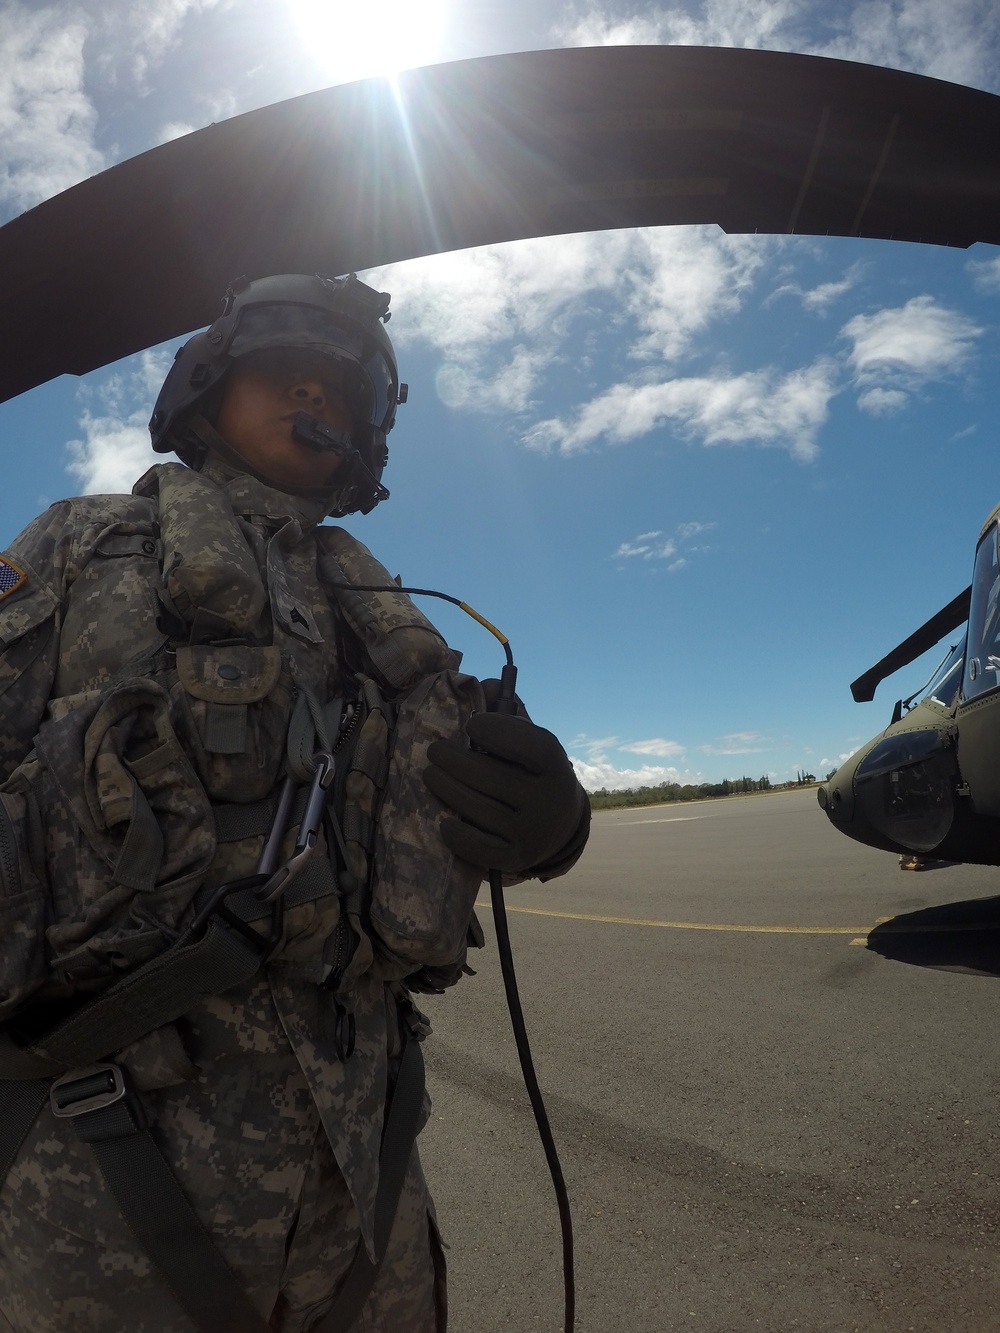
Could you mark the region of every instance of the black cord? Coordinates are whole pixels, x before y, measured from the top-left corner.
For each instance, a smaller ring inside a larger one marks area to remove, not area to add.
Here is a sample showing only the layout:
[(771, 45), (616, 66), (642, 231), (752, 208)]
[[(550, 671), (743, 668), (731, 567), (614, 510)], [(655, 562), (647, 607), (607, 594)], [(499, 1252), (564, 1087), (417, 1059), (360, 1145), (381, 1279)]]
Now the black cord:
[(463, 610), (496, 637), (505, 649), (507, 672), (514, 671), (514, 679), (516, 679), (511, 649), (508, 640), (495, 626), (476, 611), (469, 604), (454, 596), (434, 590), (403, 586), (398, 584), (384, 585), (355, 584), (347, 583), (342, 584), (334, 582), (327, 586), (358, 592), (363, 591), (390, 592), (433, 597), (450, 603)]
[[(503, 893), (502, 872), (489, 869), (492, 908), (506, 999), (521, 1070), (556, 1196), (562, 1241), (565, 1319), (563, 1333), (573, 1333), (575, 1325), (575, 1286), (572, 1220), (569, 1200), (561, 1165), (534, 1067), (516, 980)], [(396, 585), (332, 584), (355, 591), (401, 592), (410, 595), (432, 596), (458, 606), (492, 633), (504, 647), (507, 662), (501, 672), (501, 690), (493, 710), (501, 713), (515, 713), (517, 708), (515, 695), (517, 674), (508, 640), (500, 631), (465, 602), (454, 596), (437, 591)]]
[(500, 871), (489, 870), (492, 908), (507, 1005), (523, 1078), (533, 1112), (556, 1197), (559, 1215), (562, 1241), (565, 1318), (564, 1333), (573, 1333), (575, 1322), (575, 1287), (572, 1219), (567, 1189), (539, 1084), (535, 1072), (515, 975)]

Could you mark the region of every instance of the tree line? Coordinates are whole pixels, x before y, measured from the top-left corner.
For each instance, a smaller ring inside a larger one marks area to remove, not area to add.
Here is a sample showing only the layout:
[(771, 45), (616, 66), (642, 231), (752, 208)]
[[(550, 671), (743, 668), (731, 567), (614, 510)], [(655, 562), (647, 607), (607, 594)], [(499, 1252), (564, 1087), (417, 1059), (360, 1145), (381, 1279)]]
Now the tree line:
[[(591, 807), (595, 809), (640, 806), (727, 796), (774, 790), (774, 785), (765, 774), (758, 778), (742, 777), (735, 779), (725, 779), (718, 783), (682, 784), (669, 782), (653, 786), (645, 786), (634, 789), (610, 790), (603, 788), (590, 794)], [(796, 784), (777, 784), (783, 786)]]

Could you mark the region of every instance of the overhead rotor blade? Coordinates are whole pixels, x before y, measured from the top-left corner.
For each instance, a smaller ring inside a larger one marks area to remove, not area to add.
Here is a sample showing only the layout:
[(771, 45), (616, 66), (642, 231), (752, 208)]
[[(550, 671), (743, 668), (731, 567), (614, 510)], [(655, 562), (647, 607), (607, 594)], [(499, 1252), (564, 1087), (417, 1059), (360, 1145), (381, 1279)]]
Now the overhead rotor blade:
[(872, 700), (878, 684), (894, 672), (907, 665), (968, 619), (972, 585), (961, 593), (882, 659), (853, 682), (850, 687), (855, 702), (866, 702)]
[(0, 402), (64, 373), (79, 374), (211, 322), (230, 279), (286, 272), (344, 273), (422, 255), (527, 237), (649, 225), (715, 223), (727, 232), (859, 236), (967, 247), (978, 240), (1000, 244), (1000, 97), (927, 77), (839, 60), (758, 50), (645, 46), (548, 50), (459, 61), (322, 90), (235, 117), (152, 149), (64, 192), (0, 228)]

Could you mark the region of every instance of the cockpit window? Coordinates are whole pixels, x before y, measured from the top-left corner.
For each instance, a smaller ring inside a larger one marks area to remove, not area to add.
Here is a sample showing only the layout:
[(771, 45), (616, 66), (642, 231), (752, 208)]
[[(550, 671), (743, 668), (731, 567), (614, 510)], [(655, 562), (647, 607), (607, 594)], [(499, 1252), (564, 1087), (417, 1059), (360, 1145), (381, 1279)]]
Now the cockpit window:
[(962, 682), (962, 671), (965, 655), (965, 641), (952, 648), (932, 678), (927, 687), (927, 697), (936, 701), (949, 708), (954, 702)]
[(1000, 563), (997, 546), (997, 525), (993, 524), (978, 546), (973, 579), (968, 636), (968, 650), (962, 688), (963, 699), (969, 700), (985, 692), (996, 689), (1000, 683)]

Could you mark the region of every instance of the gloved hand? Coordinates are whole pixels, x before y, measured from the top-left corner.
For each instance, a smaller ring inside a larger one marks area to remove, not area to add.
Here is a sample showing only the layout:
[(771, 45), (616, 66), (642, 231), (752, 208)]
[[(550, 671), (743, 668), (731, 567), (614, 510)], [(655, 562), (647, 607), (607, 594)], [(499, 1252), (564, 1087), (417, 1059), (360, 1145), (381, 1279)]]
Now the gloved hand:
[(545, 863), (564, 847), (579, 827), (587, 800), (562, 745), (553, 734), (521, 716), (484, 712), (474, 714), (466, 727), (473, 750), (457, 740), (437, 741), (428, 746), (429, 766), (424, 776), (427, 787), (459, 817), (443, 819), (440, 833), (452, 853), (479, 866), (523, 873)]

